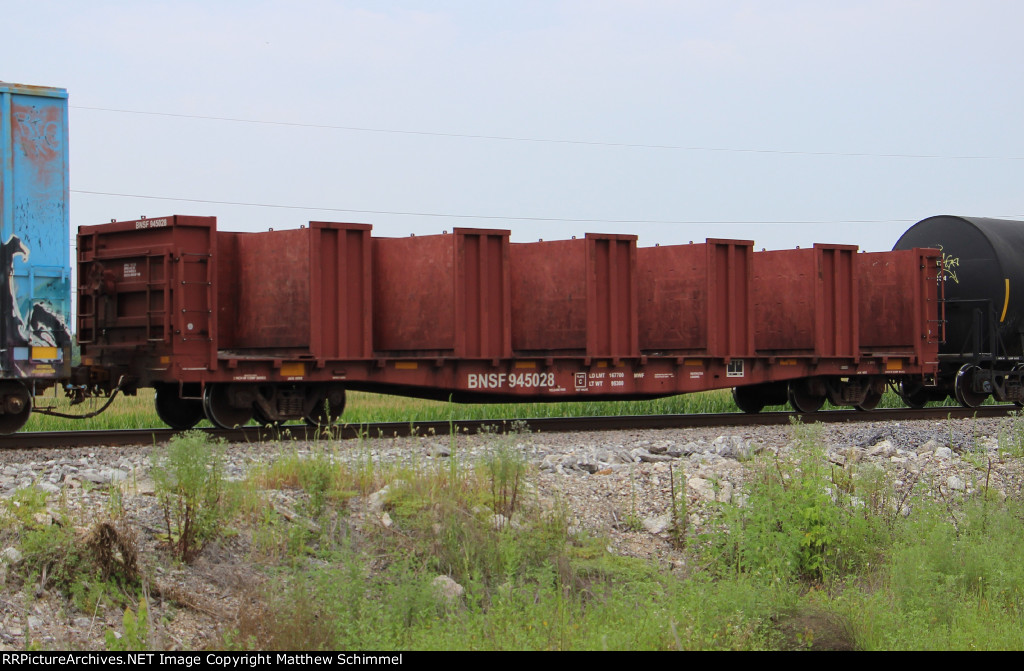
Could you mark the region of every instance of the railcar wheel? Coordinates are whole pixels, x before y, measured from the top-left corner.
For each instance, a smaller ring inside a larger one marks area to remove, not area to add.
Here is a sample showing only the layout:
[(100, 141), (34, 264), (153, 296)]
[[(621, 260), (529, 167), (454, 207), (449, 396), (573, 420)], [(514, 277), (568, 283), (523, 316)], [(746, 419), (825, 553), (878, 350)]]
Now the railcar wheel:
[(820, 393), (812, 388), (812, 384), (805, 380), (796, 380), (789, 385), (788, 395), (789, 403), (797, 412), (806, 413), (818, 412), (824, 404), (826, 399), (826, 393)]
[(202, 401), (194, 399), (181, 399), (178, 393), (178, 384), (161, 384), (155, 386), (156, 391), (155, 402), (156, 411), (160, 419), (171, 428), (177, 430), (187, 430), (193, 428), (204, 416), (204, 410)]
[(10, 380), (0, 382), (0, 433), (5, 434), (14, 433), (24, 426), (31, 413), (32, 405), (32, 400), (28, 390), (21, 382)]
[(205, 387), (203, 395), (203, 407), (206, 418), (218, 428), (230, 429), (246, 425), (253, 418), (253, 409), (251, 399), (249, 403), (241, 406), (232, 405), (232, 396), (236, 396), (236, 404), (240, 395), (245, 395), (244, 391), (237, 389), (237, 385), (211, 384)]
[(964, 407), (971, 408), (975, 408), (981, 405), (987, 398), (989, 394), (982, 392), (976, 392), (972, 390), (972, 383), (975, 375), (978, 370), (976, 366), (965, 364), (958, 372), (955, 381), (954, 390), (957, 401)]
[(743, 412), (749, 414), (756, 414), (761, 412), (766, 405), (765, 398), (754, 389), (750, 387), (736, 387), (732, 389), (732, 397), (737, 407)]
[(908, 382), (902, 379), (899, 383), (898, 394), (906, 405), (911, 408), (918, 409), (923, 408), (931, 399), (931, 393), (919, 382)]
[(876, 409), (883, 396), (883, 392), (878, 392), (872, 389), (869, 389), (866, 394), (864, 400), (854, 406), (858, 411), (871, 411)]
[(306, 424), (312, 427), (326, 427), (334, 425), (341, 419), (346, 403), (345, 388), (335, 385), (317, 394), (317, 400), (312, 410), (303, 417)]

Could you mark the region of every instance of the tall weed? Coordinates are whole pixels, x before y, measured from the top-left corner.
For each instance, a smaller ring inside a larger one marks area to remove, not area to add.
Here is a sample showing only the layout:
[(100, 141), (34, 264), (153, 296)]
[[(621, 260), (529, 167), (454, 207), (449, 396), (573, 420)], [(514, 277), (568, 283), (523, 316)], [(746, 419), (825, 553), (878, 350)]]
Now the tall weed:
[(191, 562), (207, 543), (220, 532), (224, 517), (221, 505), (225, 491), (222, 456), (219, 451), (222, 442), (214, 442), (202, 431), (190, 431), (176, 435), (168, 445), (166, 455), (152, 470), (158, 500), (163, 512), (167, 541), (175, 555), (186, 563)]
[(792, 455), (785, 459), (773, 454), (756, 460), (746, 502), (742, 505), (726, 505), (723, 512), (723, 530), (712, 537), (718, 569), (758, 576), (772, 583), (796, 580), (819, 582), (843, 577), (878, 557), (889, 541), (884, 519), (858, 495), (858, 484), (866, 481), (868, 494), (876, 490), (871, 484), (876, 476), (870, 471), (866, 480), (849, 473), (839, 475), (826, 460), (820, 434), (820, 425), (807, 426), (797, 423), (792, 426)]

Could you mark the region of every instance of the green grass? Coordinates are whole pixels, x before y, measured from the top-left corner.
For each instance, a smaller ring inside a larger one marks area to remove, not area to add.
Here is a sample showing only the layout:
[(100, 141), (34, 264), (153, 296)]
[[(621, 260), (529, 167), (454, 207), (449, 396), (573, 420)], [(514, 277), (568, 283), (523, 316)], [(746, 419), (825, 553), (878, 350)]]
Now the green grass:
[(10, 497), (0, 500), (0, 546), (16, 547), (22, 555), (22, 561), (8, 567), (9, 572), (27, 584), (60, 592), (79, 611), (92, 614), (101, 606), (118, 606), (135, 601), (139, 585), (136, 532), (123, 521), (117, 497), (112, 489), (105, 512), (86, 518), (72, 511), (66, 491), (58, 500), (50, 500), (49, 494), (33, 485), (15, 490)]
[[(317, 556), (319, 563), (293, 562), (253, 595), (253, 607), (224, 632), (224, 646), (236, 649), (520, 650), (1017, 649), (1024, 647), (1024, 570), (1018, 558), (1024, 540), (1024, 503), (979, 494), (945, 503), (924, 483), (907, 500), (896, 500), (891, 474), (874, 464), (837, 469), (825, 459), (818, 427), (793, 427), (796, 449), (788, 458), (760, 455), (755, 461), (744, 504), (713, 504), (710, 523), (685, 543), (687, 573), (671, 572), (653, 562), (609, 553), (607, 539), (571, 531), (559, 506), (543, 506), (525, 493), (506, 513), (514, 523), (494, 524), (494, 513), (512, 499), (499, 493), (512, 482), (514, 454), (503, 450), (510, 438), (495, 437), (494, 454), (470, 464), (383, 466), (344, 466), (327, 454), (288, 457), (255, 477), (262, 487), (296, 486), (312, 497), (315, 490), (363, 492), (390, 485), (382, 511), (388, 515), (388, 526), (365, 521), (361, 535), (337, 534), (352, 497), (328, 496), (306, 510), (318, 530), (290, 537), (277, 519), (278, 556)], [(449, 576), (465, 589), (458, 597), (442, 597), (433, 583), (438, 576)]]
[[(396, 422), (521, 419), (555, 417), (686, 414), (738, 412), (729, 390), (717, 390), (641, 401), (580, 401), (576, 402), (468, 404), (426, 400), (362, 392), (348, 392), (344, 421), (349, 424)], [(94, 418), (83, 420), (64, 419), (33, 413), (23, 431), (53, 431), (164, 428), (155, 411), (153, 389), (141, 389), (136, 396), (120, 396), (105, 412)], [(54, 407), (61, 412), (72, 414), (86, 414), (100, 407), (104, 399), (91, 400), (77, 406), (69, 406), (66, 398), (54, 396), (52, 391), (36, 400), (38, 406)], [(889, 390), (878, 407), (883, 408), (905, 407), (898, 396)], [(788, 405), (766, 407), (765, 412), (790, 410)], [(939, 405), (956, 406), (954, 399), (947, 400)], [(197, 426), (208, 427), (209, 423), (204, 420)], [(834, 408), (829, 403), (825, 409)]]
[(700, 413), (711, 413), (737, 411), (728, 389), (641, 401), (591, 401), (544, 403), (511, 403), (477, 404), (452, 403), (355, 392), (349, 394), (349, 402), (345, 412), (345, 421), (354, 424), (371, 422), (440, 421), (451, 419), (506, 419), (550, 417)]
[[(348, 392), (344, 421), (350, 424), (382, 422), (400, 422), (549, 417), (730, 412), (736, 410), (728, 390), (671, 397), (649, 401), (534, 403), (508, 404), (459, 404), (361, 392)], [(23, 431), (56, 431), (73, 430), (151, 428), (163, 426), (154, 409), (154, 397), (152, 389), (140, 389), (137, 396), (120, 396), (105, 412), (94, 418), (83, 420), (62, 419), (33, 412)], [(64, 398), (55, 398), (52, 394), (36, 400), (38, 405), (52, 406), (64, 413), (86, 414), (102, 405), (98, 400), (70, 407)], [(210, 426), (205, 420), (198, 426)]]
[[(734, 502), (707, 504), (700, 533), (692, 529), (676, 547), (684, 570), (611, 552), (609, 539), (570, 527), (568, 513), (558, 501), (541, 501), (528, 481), (536, 474), (517, 446), (530, 435), (493, 435), (478, 458), (381, 463), (361, 440), (343, 455), (334, 445), (285, 455), (256, 469), (229, 491), (217, 476), (217, 446), (202, 434), (185, 434), (153, 476), (175, 511), (187, 497), (203, 501), (192, 517), (212, 535), (250, 536), (253, 568), (267, 578), (243, 596), (247, 607), (221, 630), (219, 645), (231, 649), (288, 650), (409, 650), (432, 649), (531, 650), (1024, 649), (1024, 567), (1018, 556), (1024, 541), (1024, 502), (1017, 490), (998, 497), (979, 484), (974, 493), (942, 491), (928, 477), (917, 480), (906, 499), (896, 494), (893, 472), (878, 464), (852, 464), (842, 469), (827, 461), (819, 426), (792, 425), (792, 449), (784, 457), (763, 451), (750, 464), (751, 474)], [(117, 506), (84, 537), (76, 531), (66, 502), (58, 502), (60, 524), (42, 524), (36, 516), (47, 506), (45, 493), (26, 487), (0, 505), (0, 541), (19, 548), (25, 559), (9, 576), (30, 586), (42, 581), (68, 598), (68, 607), (91, 616), (103, 605), (140, 606), (124, 613), (121, 643), (108, 636), (109, 646), (146, 647), (148, 622), (135, 555), (136, 541)], [(1000, 435), (1003, 462), (1018, 459), (1024, 427), (1015, 416), (1006, 420)], [(445, 597), (434, 581), (447, 575), (462, 587), (462, 593)], [(215, 511), (215, 519), (204, 527), (200, 509)], [(380, 507), (365, 506), (373, 494)]]
[[(96, 417), (83, 420), (68, 419), (48, 416), (34, 411), (22, 430), (30, 431), (108, 430), (165, 427), (156, 414), (154, 402), (154, 391), (150, 389), (141, 389), (136, 396), (119, 395), (108, 409)], [(63, 395), (56, 395), (52, 389), (47, 394), (37, 397), (35, 401), (36, 407), (52, 408), (66, 414), (83, 415), (99, 409), (107, 399), (91, 399), (81, 404), (72, 406)]]
[[(252, 604), (224, 634), (225, 648), (262, 650), (407, 649), (565, 650), (580, 649), (761, 649), (774, 647), (770, 605), (758, 592), (724, 584), (721, 588), (706, 577), (681, 581), (643, 560), (609, 554), (606, 539), (570, 532), (566, 514), (557, 503), (541, 504), (524, 483), (531, 469), (513, 444), (529, 437), (494, 436), (489, 452), (474, 462), (398, 465), (383, 465), (368, 461), (340, 465), (329, 451), (302, 457), (290, 454), (253, 474), (251, 482), (258, 487), (284, 487), (302, 491), (308, 498), (298, 507), (310, 521), (287, 523), (273, 513), (255, 522), (256, 557), (288, 566), (253, 595)], [(388, 486), (379, 515), (387, 514), (388, 526), (367, 518), (358, 537), (340, 532), (353, 493), (367, 494)], [(465, 589), (460, 596), (442, 597), (433, 581), (447, 575)], [(294, 561), (303, 557), (317, 557), (319, 562)]]

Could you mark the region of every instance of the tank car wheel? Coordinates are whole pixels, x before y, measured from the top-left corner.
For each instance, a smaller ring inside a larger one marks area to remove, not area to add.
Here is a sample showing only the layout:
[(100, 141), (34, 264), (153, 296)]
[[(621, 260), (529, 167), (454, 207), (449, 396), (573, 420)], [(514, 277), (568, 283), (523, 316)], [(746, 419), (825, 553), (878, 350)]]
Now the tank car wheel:
[(824, 405), (826, 398), (825, 394), (816, 393), (805, 380), (796, 380), (789, 385), (788, 396), (789, 402), (793, 409), (801, 413), (810, 413), (817, 412)]
[(178, 393), (178, 384), (160, 384), (155, 386), (156, 393), (155, 400), (155, 409), (160, 419), (171, 428), (177, 430), (187, 430), (193, 428), (198, 422), (204, 418), (203, 402), (195, 399), (181, 399)]
[(870, 411), (875, 410), (883, 397), (883, 393), (870, 389), (869, 389), (863, 401), (862, 401), (854, 406), (857, 411)]
[(251, 402), (243, 407), (236, 407), (231, 404), (232, 385), (218, 384), (210, 384), (205, 387), (203, 394), (203, 409), (206, 417), (214, 426), (224, 429), (230, 429), (246, 425), (253, 417), (253, 408)]
[(332, 386), (317, 395), (317, 400), (312, 410), (303, 417), (306, 424), (312, 427), (325, 427), (334, 425), (341, 419), (346, 403), (345, 388), (338, 386)]
[(12, 380), (0, 382), (0, 434), (9, 434), (18, 431), (27, 421), (31, 413), (32, 407), (32, 400), (28, 390), (22, 383)]
[(955, 381), (954, 391), (956, 399), (963, 407), (970, 408), (975, 408), (981, 405), (987, 399), (988, 394), (981, 392), (975, 392), (971, 390), (971, 384), (974, 374), (978, 370), (976, 366), (965, 364), (958, 372)]

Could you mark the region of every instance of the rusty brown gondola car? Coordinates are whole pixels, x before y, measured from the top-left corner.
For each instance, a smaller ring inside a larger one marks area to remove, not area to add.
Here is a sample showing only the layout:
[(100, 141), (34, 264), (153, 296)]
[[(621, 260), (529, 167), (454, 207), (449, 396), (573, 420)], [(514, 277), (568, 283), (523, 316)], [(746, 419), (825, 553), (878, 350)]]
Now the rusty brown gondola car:
[(204, 416), (220, 427), (303, 418), (314, 425), (339, 418), (347, 389), (470, 402), (640, 399), (732, 387), (739, 406), (748, 412), (788, 400), (798, 411), (813, 411), (825, 403), (873, 409), (888, 383), (931, 388), (937, 383), (939, 338), (939, 252), (930, 248), (860, 255), (852, 246), (817, 245), (809, 249), (755, 252), (751, 241), (713, 239), (701, 244), (637, 247), (637, 236), (589, 234), (574, 240), (510, 243), (508, 230), (460, 229), (441, 235), (375, 238), (369, 225), (315, 222), (298, 229), (248, 233), (218, 231), (214, 217), (171, 216), (80, 227), (78, 239), (79, 304), (78, 331), (83, 363), (102, 386), (129, 379), (134, 385), (156, 387), (158, 414), (173, 428), (191, 427)]

